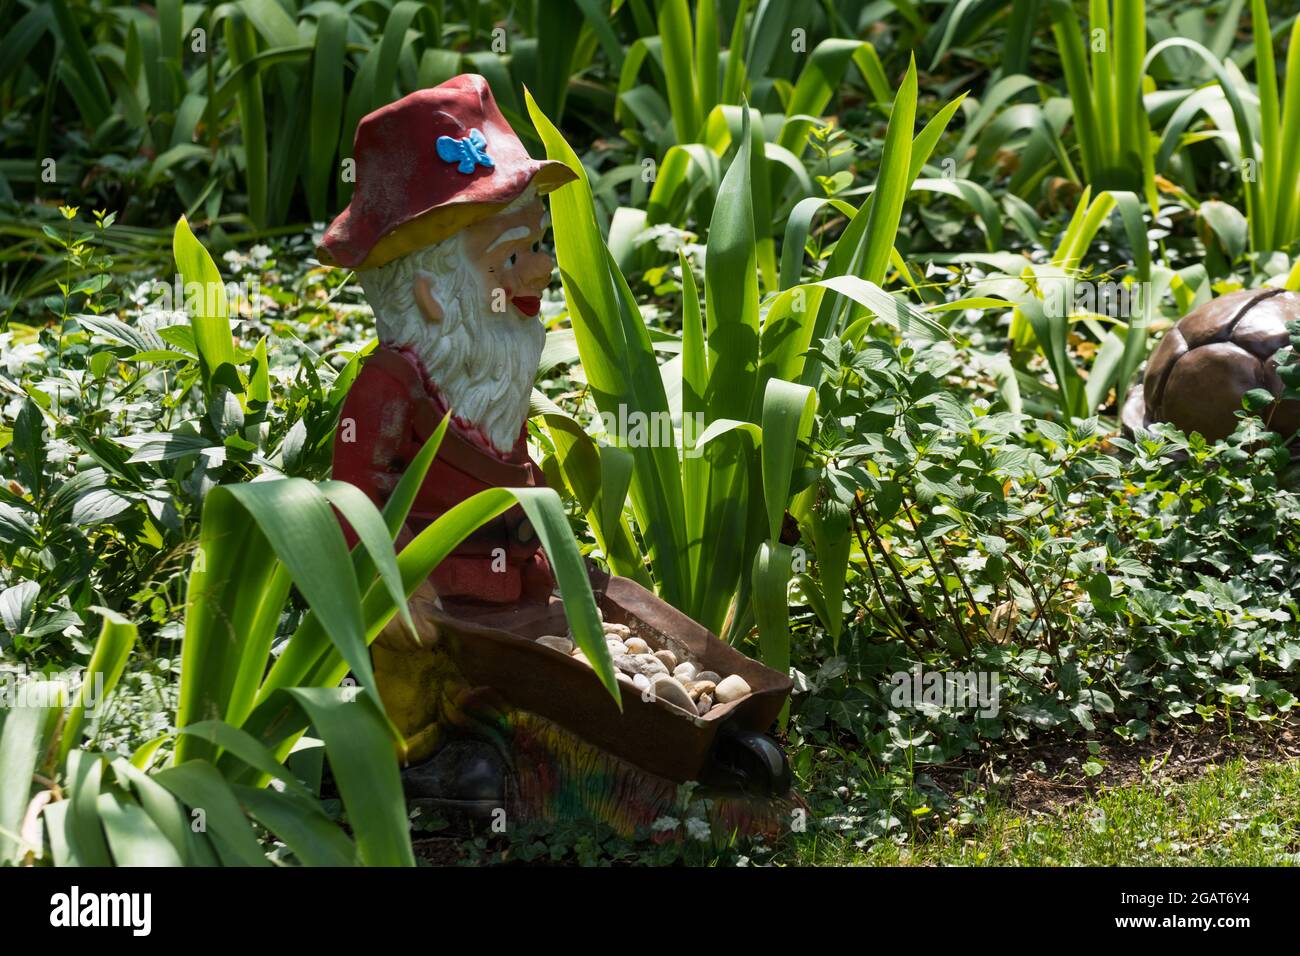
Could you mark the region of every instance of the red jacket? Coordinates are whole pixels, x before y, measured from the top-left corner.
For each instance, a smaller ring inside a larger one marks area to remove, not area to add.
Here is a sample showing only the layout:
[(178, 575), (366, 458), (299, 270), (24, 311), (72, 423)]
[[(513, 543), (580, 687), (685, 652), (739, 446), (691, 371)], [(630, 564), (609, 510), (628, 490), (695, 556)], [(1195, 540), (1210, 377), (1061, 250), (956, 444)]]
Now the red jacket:
[[(336, 433), (333, 456), (333, 478), (354, 484), (382, 508), (406, 468), (447, 413), (445, 406), (412, 353), (380, 347), (365, 362), (344, 403)], [(546, 602), (554, 587), (554, 578), (534, 532), (521, 507), (516, 506), (472, 534), (432, 572), (431, 582), (442, 600), (494, 603)], [(537, 487), (545, 484), (541, 471), (527, 456), (524, 426), (509, 456), (500, 456), (454, 417), (408, 515), (407, 527), (415, 535), (452, 506), (489, 487)], [(356, 539), (345, 526), (350, 544)]]

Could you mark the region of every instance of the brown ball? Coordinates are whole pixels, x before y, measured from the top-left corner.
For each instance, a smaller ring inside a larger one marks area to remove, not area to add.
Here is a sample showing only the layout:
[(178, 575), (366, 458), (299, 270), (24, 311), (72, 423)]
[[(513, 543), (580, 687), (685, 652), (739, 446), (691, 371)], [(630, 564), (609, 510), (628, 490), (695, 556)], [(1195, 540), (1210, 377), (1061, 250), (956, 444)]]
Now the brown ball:
[[(1288, 342), (1287, 323), (1300, 318), (1300, 293), (1272, 289), (1233, 292), (1194, 309), (1165, 334), (1149, 360), (1142, 384), (1140, 424), (1126, 408), (1125, 423), (1130, 427), (1166, 420), (1188, 435), (1195, 430), (1211, 441), (1227, 437), (1235, 428), (1244, 395), (1252, 389), (1265, 388), (1277, 397), (1284, 390), (1273, 355)], [(1289, 437), (1300, 428), (1300, 402), (1285, 400), (1263, 414), (1273, 429)], [(1138, 405), (1137, 396), (1131, 396), (1130, 407)]]

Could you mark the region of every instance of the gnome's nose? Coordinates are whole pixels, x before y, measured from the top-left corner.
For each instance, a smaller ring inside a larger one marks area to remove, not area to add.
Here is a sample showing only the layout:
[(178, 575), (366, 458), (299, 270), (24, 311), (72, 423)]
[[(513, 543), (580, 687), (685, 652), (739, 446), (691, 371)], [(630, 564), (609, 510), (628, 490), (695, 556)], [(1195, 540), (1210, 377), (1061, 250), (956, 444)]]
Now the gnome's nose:
[(529, 260), (525, 274), (527, 283), (531, 286), (538, 286), (542, 287), (549, 285), (555, 262), (548, 254), (539, 252), (532, 255)]

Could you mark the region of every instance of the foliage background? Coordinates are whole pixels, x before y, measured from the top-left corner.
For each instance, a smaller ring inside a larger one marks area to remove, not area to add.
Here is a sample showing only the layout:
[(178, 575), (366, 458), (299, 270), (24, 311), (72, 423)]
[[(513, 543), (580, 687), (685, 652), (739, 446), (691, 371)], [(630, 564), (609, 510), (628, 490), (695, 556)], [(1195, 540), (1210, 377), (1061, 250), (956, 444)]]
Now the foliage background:
[[(206, 501), (218, 485), (326, 476), (336, 411), (374, 332), (352, 277), (312, 263), (313, 238), (350, 195), (345, 171), (355, 119), (377, 105), (465, 70), (482, 72), (528, 147), (582, 166), (586, 181), (555, 201), (560, 281), (543, 308), (548, 334), (531, 436), (586, 554), (639, 579), (798, 681), (784, 740), (817, 816), (852, 842), (900, 838), (916, 811), (955, 820), (970, 806), (918, 783), (926, 769), (1049, 735), (1141, 739), (1170, 725), (1281, 722), (1294, 706), (1300, 655), (1295, 470), (1284, 447), (1245, 408), (1239, 433), (1218, 445), (1172, 432), (1117, 438), (1114, 414), (1148, 349), (1177, 317), (1216, 294), (1269, 284), (1300, 288), (1300, 153), (1300, 43), (1294, 2), (759, 2), (283, 3), (271, 0), (210, 4), (4, 1), (0, 61), (0, 347), (0, 652), (8, 671), (84, 669), (105, 607), (139, 629), (109, 711), (82, 728), (88, 750), (126, 754), (175, 731), (188, 579)], [(152, 281), (173, 282), (173, 225), (184, 214), (226, 279), (256, 281), (251, 298), (230, 303), (240, 388), (214, 389), (199, 315), (161, 304)], [(605, 400), (673, 414), (702, 410), (712, 428), (703, 461), (623, 446), (593, 424)], [(997, 672), (1004, 692), (998, 716), (890, 703), (889, 675), (917, 667)], [(1141, 312), (1049, 309), (1063, 281), (1150, 290)], [(293, 589), (271, 637), (274, 656), (309, 611)], [(679, 490), (678, 505), (651, 500), (651, 483)], [(751, 352), (734, 345), (737, 328), (755, 337)]]

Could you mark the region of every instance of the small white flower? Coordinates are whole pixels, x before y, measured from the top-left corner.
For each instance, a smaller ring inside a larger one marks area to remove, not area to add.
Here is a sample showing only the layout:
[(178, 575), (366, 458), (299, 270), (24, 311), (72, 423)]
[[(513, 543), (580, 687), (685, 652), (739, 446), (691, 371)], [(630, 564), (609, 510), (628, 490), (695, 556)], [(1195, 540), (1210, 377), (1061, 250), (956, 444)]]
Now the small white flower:
[(225, 252), (222, 257), (223, 261), (227, 264), (232, 272), (237, 273), (241, 272), (251, 261), (249, 256), (232, 249)]
[(707, 821), (699, 818), (691, 818), (686, 821), (686, 827), (687, 833), (690, 838), (704, 842), (710, 841), (711, 835), (711, 827)]
[(54, 464), (61, 464), (72, 458), (78, 451), (77, 447), (64, 439), (55, 438), (46, 442), (45, 447), (47, 459)]
[(650, 825), (653, 832), (666, 832), (675, 831), (680, 825), (680, 821), (673, 817), (669, 816), (661, 816)]
[(42, 364), (46, 355), (46, 349), (35, 342), (14, 345), (7, 345), (2, 349), (5, 368), (9, 374), (18, 375), (24, 368)]
[(636, 240), (638, 245), (654, 242), (658, 250), (663, 252), (674, 253), (689, 246), (691, 240), (696, 238), (695, 234), (685, 230), (679, 229), (668, 224), (660, 224), (648, 228), (639, 235)]

